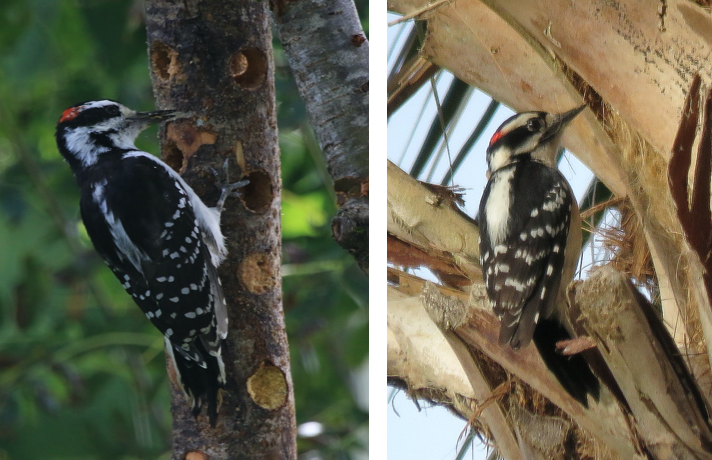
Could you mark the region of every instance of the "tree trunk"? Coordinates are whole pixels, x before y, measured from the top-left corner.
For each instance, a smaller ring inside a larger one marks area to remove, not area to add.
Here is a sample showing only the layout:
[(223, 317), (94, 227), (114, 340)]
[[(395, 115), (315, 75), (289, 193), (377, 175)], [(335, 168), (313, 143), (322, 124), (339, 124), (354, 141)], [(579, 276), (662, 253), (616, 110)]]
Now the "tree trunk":
[(217, 426), (211, 429), (204, 413), (195, 420), (175, 383), (175, 374), (169, 368), (172, 383), (173, 443), (173, 459), (244, 459), (261, 458), (296, 459), (295, 418), (288, 348), (281, 302), (280, 260), (281, 256), (280, 206), (281, 189), (271, 37), (266, 4), (247, 0), (235, 1), (172, 2), (165, 0), (147, 1), (147, 30), (152, 82), (158, 108), (187, 112), (188, 118), (169, 123), (160, 135), (164, 160), (180, 173), (206, 203), (215, 204), (220, 192), (212, 168), (222, 181), (235, 182), (246, 177), (251, 183), (241, 190), (240, 198), (229, 198), (221, 218), (229, 254), (219, 271), (228, 304), (229, 330), (223, 349), (228, 380), (222, 399)]
[(368, 272), (368, 225), (369, 221), (368, 190), (369, 161), (368, 152), (369, 69), (368, 65), (369, 47), (352, 0), (338, 0), (325, 2), (317, 0), (304, 0), (297, 2), (274, 0), (271, 5), (282, 44), (323, 154), (330, 174), (333, 178), (339, 211), (332, 222), (332, 234), (336, 241), (353, 255), (363, 271)]

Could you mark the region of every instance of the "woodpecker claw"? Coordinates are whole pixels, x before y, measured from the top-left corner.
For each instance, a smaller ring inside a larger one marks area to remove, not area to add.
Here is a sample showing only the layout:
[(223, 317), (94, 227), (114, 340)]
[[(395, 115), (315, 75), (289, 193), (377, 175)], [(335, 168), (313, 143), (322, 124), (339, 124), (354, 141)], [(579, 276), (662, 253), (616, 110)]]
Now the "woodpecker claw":
[[(220, 178), (220, 174), (214, 168), (210, 167), (211, 172), (216, 176), (216, 184), (221, 190), (221, 195), (215, 207), (220, 214), (222, 212), (226, 199), (232, 194), (234, 190), (245, 186), (249, 184), (249, 180), (245, 179), (234, 183), (228, 183)], [(229, 159), (226, 159), (223, 165), (223, 169), (225, 170), (225, 176), (228, 177), (228, 165)], [(233, 195), (235, 196), (239, 196), (239, 192)]]

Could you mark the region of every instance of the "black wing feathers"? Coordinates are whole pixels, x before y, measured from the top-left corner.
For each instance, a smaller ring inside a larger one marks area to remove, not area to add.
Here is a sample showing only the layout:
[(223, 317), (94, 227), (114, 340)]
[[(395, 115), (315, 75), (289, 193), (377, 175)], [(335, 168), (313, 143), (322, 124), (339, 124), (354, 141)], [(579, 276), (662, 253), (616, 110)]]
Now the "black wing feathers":
[[(572, 199), (568, 184), (559, 172), (535, 161), (522, 161), (498, 170), (495, 174), (511, 173), (510, 168), (514, 170), (511, 176), (510, 212), (506, 235), (500, 242), (493, 242), (485, 219), (480, 218), (481, 246), (481, 255), (486, 288), (495, 312), (501, 318), (500, 343), (508, 343), (515, 349), (530, 343), (539, 316), (548, 317), (552, 312), (564, 262), (565, 245), (569, 230)], [(492, 190), (494, 174), (486, 188), (480, 207), (479, 217), (484, 216), (484, 208)], [(538, 177), (534, 184), (530, 177)]]
[[(205, 367), (204, 355), (195, 348), (193, 341), (184, 339), (202, 336), (214, 345), (205, 347), (214, 350), (217, 346), (213, 309), (213, 295), (208, 274), (210, 255), (199, 233), (194, 212), (187, 194), (165, 170), (148, 158), (138, 156), (114, 161), (108, 159), (94, 166), (96, 177), (107, 178), (104, 182), (87, 177), (82, 195), (81, 210), (87, 231), (100, 255), (110, 262), (109, 266), (127, 291), (156, 327), (171, 340), (179, 354)], [(122, 248), (117, 247), (116, 227), (119, 223), (140, 257), (140, 269), (122, 253)], [(113, 212), (114, 229), (107, 222), (100, 210), (102, 199), (106, 201), (105, 207)], [(97, 184), (103, 188), (102, 193), (96, 192)]]

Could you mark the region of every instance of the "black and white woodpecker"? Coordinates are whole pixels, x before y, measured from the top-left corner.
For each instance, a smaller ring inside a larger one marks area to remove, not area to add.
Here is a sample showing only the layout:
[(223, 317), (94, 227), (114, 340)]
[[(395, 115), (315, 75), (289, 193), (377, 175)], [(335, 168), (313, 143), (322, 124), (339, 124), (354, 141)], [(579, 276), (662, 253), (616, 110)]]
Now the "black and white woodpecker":
[(139, 133), (151, 124), (180, 117), (174, 110), (136, 112), (114, 101), (102, 100), (78, 104), (64, 111), (57, 125), (56, 139), (59, 150), (75, 175), (81, 193), (80, 204), (81, 216), (95, 249), (145, 314), (164, 336), (167, 350), (178, 376), (177, 380), (196, 417), (206, 404), (210, 423), (214, 425), (217, 418), (219, 391), (225, 384), (226, 378), (221, 346), (227, 334), (228, 321), (225, 300), (216, 269), (228, 254), (220, 227), (220, 215), (226, 196), (243, 182), (225, 188), (216, 208), (209, 208), (174, 170), (159, 159), (136, 148), (134, 142)]
[(587, 407), (587, 393), (598, 399), (600, 384), (581, 355), (564, 356), (556, 352), (556, 342), (573, 338), (573, 331), (564, 312), (567, 307), (566, 290), (574, 275), (581, 247), (581, 224), (578, 206), (570, 186), (558, 169), (556, 158), (563, 129), (587, 106), (582, 106), (561, 114), (538, 112), (519, 113), (506, 120), (495, 132), (487, 149), (488, 181), (479, 208), (480, 254), (485, 286), (490, 302), (501, 323), (499, 342), (516, 350), (527, 345), (533, 340), (545, 363), (566, 390), (576, 399)]

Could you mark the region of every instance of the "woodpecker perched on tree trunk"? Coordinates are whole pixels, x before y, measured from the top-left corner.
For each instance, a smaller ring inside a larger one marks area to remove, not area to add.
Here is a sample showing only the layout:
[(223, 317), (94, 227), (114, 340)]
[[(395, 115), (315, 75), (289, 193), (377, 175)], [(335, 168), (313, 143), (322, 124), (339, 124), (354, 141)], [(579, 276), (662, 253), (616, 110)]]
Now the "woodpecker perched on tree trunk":
[(177, 380), (196, 417), (205, 404), (211, 425), (216, 423), (220, 388), (225, 385), (226, 377), (221, 347), (227, 333), (228, 320), (225, 300), (216, 269), (228, 254), (220, 227), (220, 213), (225, 199), (230, 192), (247, 182), (236, 183), (225, 188), (216, 208), (209, 208), (174, 170), (159, 159), (134, 147), (135, 137), (150, 124), (173, 119), (179, 115), (174, 111), (135, 112), (114, 101), (102, 100), (81, 103), (64, 111), (56, 127), (56, 139), (59, 150), (73, 171), (81, 192), (80, 208), (83, 222), (96, 250), (145, 314), (164, 336), (167, 350), (177, 374)]
[(583, 106), (561, 114), (538, 112), (519, 113), (505, 121), (494, 134), (487, 149), (488, 181), (479, 208), (480, 250), (484, 281), (492, 307), (501, 320), (499, 343), (517, 349), (526, 346), (533, 340), (545, 363), (566, 390), (587, 407), (587, 393), (598, 399), (600, 384), (581, 355), (564, 356), (556, 352), (556, 342), (573, 338), (573, 331), (565, 313), (567, 306), (566, 289), (574, 275), (581, 247), (581, 224), (578, 207), (569, 184), (557, 168), (556, 158), (563, 129), (587, 106)]

